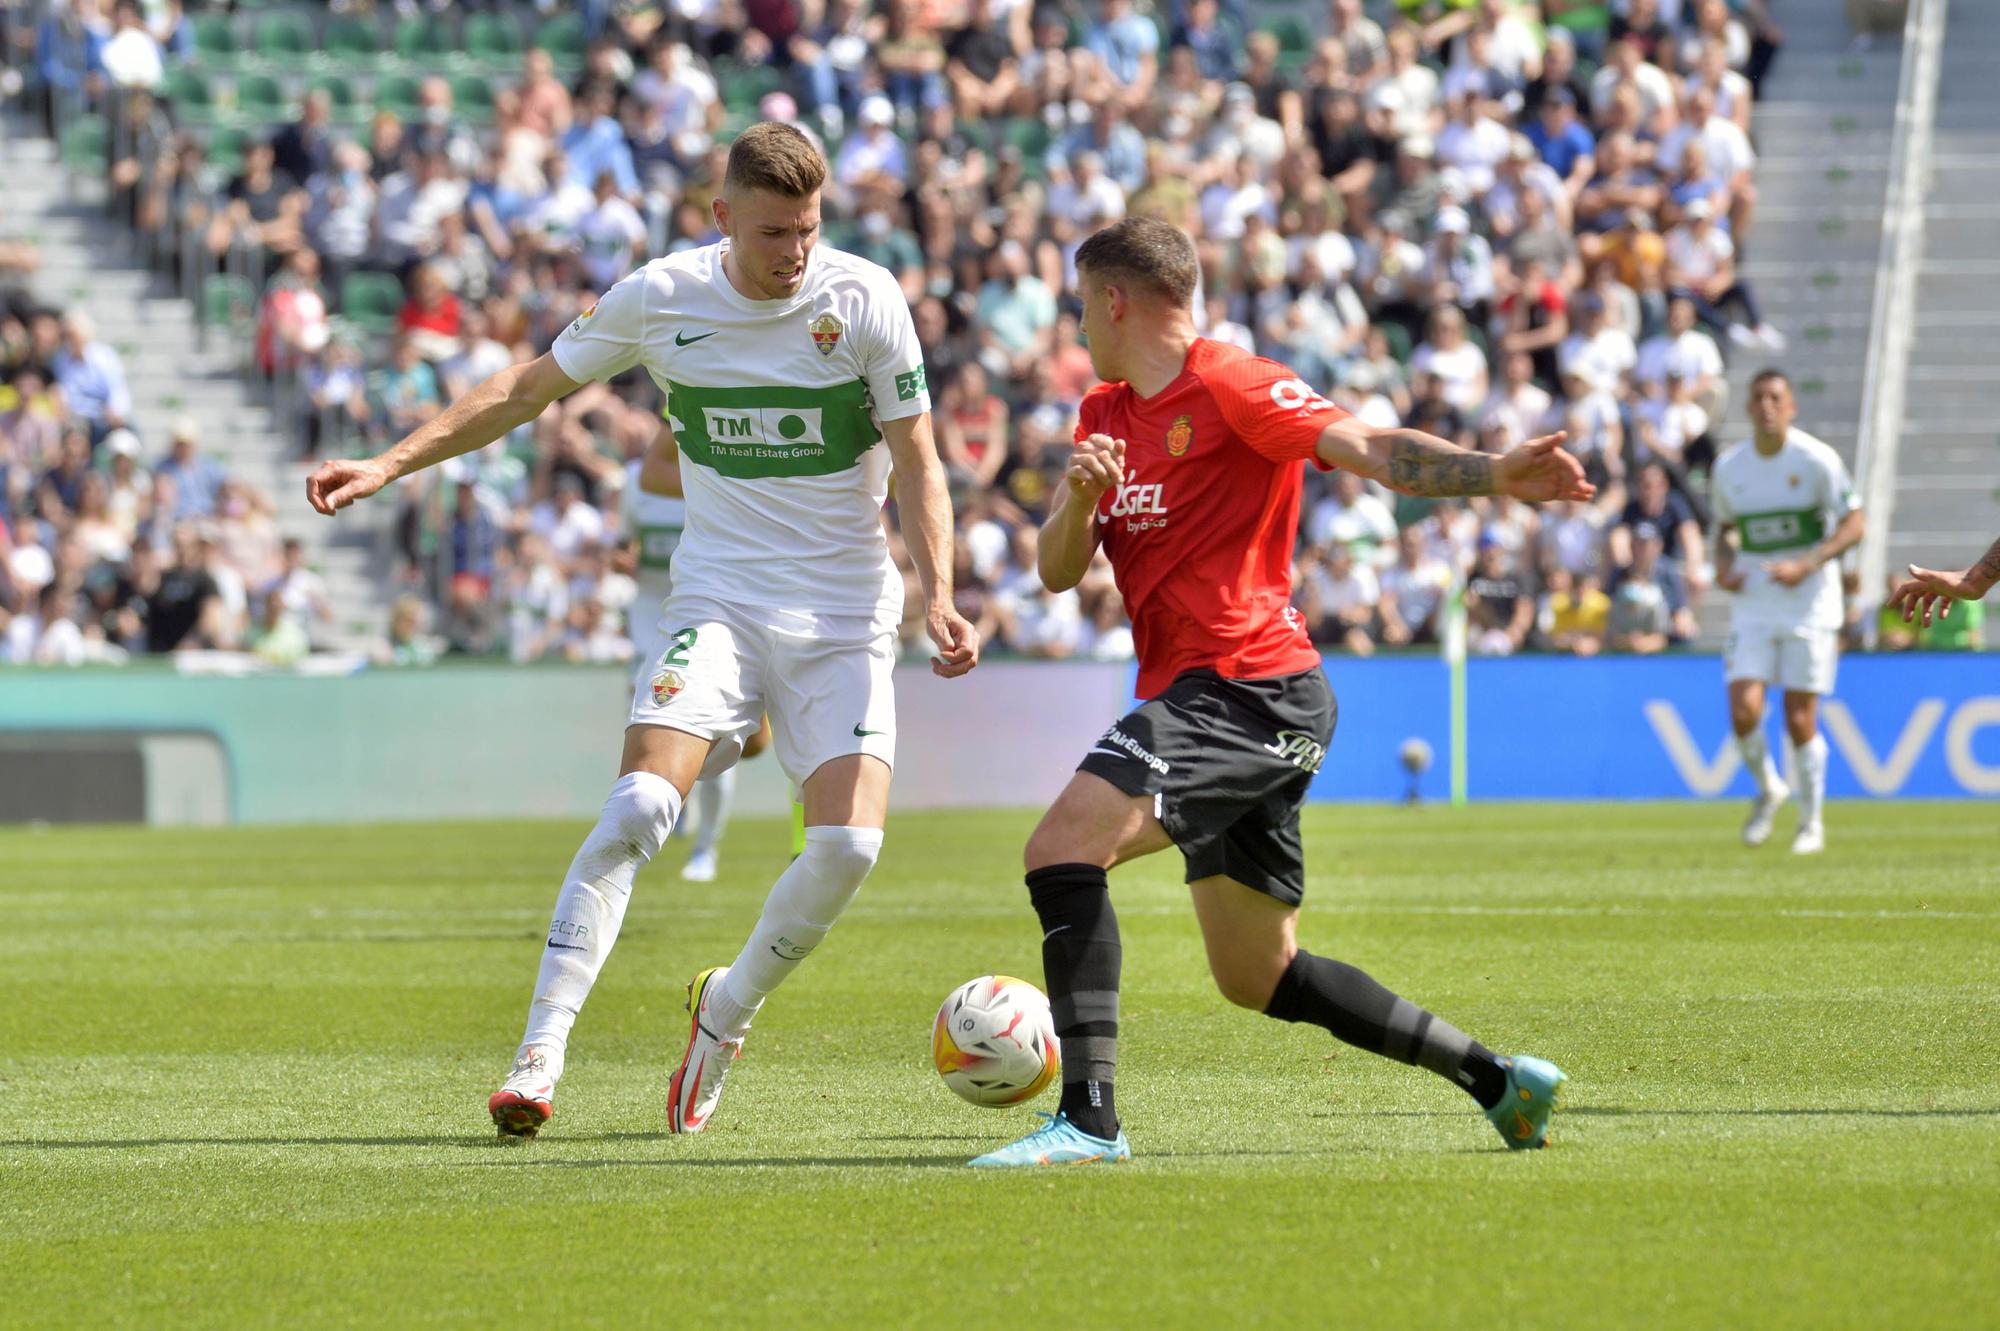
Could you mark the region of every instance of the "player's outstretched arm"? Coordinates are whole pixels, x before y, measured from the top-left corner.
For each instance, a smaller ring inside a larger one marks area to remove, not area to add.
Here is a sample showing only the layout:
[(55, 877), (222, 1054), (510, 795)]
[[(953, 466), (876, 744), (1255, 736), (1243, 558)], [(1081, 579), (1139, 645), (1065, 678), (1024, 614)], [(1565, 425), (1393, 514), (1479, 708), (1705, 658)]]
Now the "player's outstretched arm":
[(953, 600), (953, 515), (943, 467), (937, 455), (929, 411), (881, 423), (892, 455), (901, 532), (916, 569), (926, 604), (927, 631), (938, 651), (931, 659), (934, 673), (946, 679), (963, 675), (977, 666), (980, 643), (977, 629), (957, 612)]
[(1122, 483), (1125, 442), (1102, 434), (1092, 434), (1075, 444), (1064, 487), (1058, 494), (1056, 505), (1041, 530), (1038, 546), (1038, 572), (1045, 587), (1058, 593), (1077, 586), (1088, 570), (1100, 540), (1099, 525), (1094, 516), (1101, 496)]
[(2000, 540), (1996, 540), (1980, 560), (1963, 570), (1955, 572), (1934, 570), (1908, 565), (1910, 578), (1896, 586), (1891, 595), (1891, 604), (1902, 610), (1904, 622), (1912, 622), (1920, 611), (1923, 626), (1929, 627), (1935, 618), (1947, 617), (1953, 600), (1981, 600), (2000, 579)]
[(1561, 432), (1531, 440), (1500, 456), (1465, 450), (1444, 439), (1418, 430), (1372, 427), (1351, 416), (1327, 426), (1318, 437), (1317, 454), (1322, 463), (1351, 470), (1406, 494), (1434, 497), (1504, 494), (1529, 502), (1590, 499), (1597, 491), (1585, 478), (1581, 462), (1560, 447), (1567, 435)]
[(318, 511), (330, 516), (350, 504), (373, 494), (395, 479), (484, 446), (539, 415), (549, 403), (580, 387), (556, 363), (552, 355), (545, 354), (535, 360), (515, 365), (493, 375), (437, 416), (375, 458), (331, 460), (318, 468), (307, 481), (307, 500)]

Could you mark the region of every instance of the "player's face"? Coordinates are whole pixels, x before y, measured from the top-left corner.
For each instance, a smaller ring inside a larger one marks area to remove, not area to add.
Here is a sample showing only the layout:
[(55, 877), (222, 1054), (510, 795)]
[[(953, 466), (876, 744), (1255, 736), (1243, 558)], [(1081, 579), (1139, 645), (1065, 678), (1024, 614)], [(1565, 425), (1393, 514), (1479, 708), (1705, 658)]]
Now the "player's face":
[(1091, 358), (1094, 373), (1105, 382), (1114, 382), (1123, 377), (1114, 364), (1111, 352), (1115, 340), (1111, 315), (1111, 291), (1103, 284), (1087, 280), (1082, 283), (1083, 290), (1081, 330)]
[(1759, 431), (1769, 435), (1782, 433), (1789, 428), (1796, 415), (1796, 404), (1789, 384), (1781, 378), (1770, 378), (1760, 382), (1753, 389), (1748, 409), (1753, 423)]
[(715, 201), (716, 225), (729, 237), (737, 273), (754, 299), (781, 300), (796, 294), (803, 283), (809, 254), (819, 237), (821, 197), (817, 191), (799, 200), (759, 189), (737, 190)]

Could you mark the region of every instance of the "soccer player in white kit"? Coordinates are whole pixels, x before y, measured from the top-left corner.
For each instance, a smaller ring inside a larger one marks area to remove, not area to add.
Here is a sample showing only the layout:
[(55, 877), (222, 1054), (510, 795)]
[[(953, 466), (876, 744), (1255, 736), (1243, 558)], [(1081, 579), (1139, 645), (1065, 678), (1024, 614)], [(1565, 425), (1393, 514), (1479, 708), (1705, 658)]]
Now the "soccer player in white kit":
[[(637, 595), (628, 626), (638, 670), (646, 675), (634, 684), (647, 683), (670, 630), (662, 612), (672, 590), (671, 563), (685, 526), (685, 502), (671, 430), (663, 427), (643, 458), (627, 462), (625, 500), (621, 507), (624, 534), (635, 543)], [(688, 795), (685, 813), (694, 823), (693, 843), (680, 875), (685, 881), (713, 882), (719, 870), (719, 848), (733, 801), (737, 768), (733, 766), (697, 781)], [(744, 746), (742, 757), (747, 759), (763, 751), (771, 741), (768, 722)], [(676, 838), (685, 832), (686, 819), (673, 830)]]
[(308, 500), (327, 515), (410, 472), (490, 442), (581, 385), (641, 365), (666, 393), (688, 503), (666, 617), (670, 632), (635, 692), (619, 778), (563, 881), (513, 1072), (487, 1105), (502, 1135), (533, 1135), (549, 1117), (571, 1027), (618, 934), (636, 872), (661, 848), (695, 779), (730, 766), (768, 708), (780, 762), (803, 794), (806, 849), (778, 879), (737, 961), (700, 972), (689, 986), (690, 1038), (669, 1087), (669, 1130), (694, 1133), (706, 1128), (755, 1011), (825, 936), (874, 864), (881, 848), (896, 729), (890, 678), (904, 594), (880, 518), (893, 467), (904, 536), (921, 584), (936, 674), (961, 676), (977, 664), (977, 633), (952, 607), (952, 513), (930, 426), (925, 374), (911, 313), (892, 273), (818, 243), (825, 160), (797, 129), (769, 121), (749, 128), (733, 143), (714, 217), (724, 242), (653, 261), (618, 283), (558, 337), (549, 354), (499, 373), (378, 458), (327, 462), (308, 481)]
[(1769, 838), (1776, 812), (1791, 793), (1770, 755), (1762, 725), (1767, 685), (1780, 686), (1801, 815), (1791, 850), (1810, 854), (1823, 849), (1822, 811), (1828, 744), (1818, 731), (1818, 698), (1833, 691), (1844, 607), (1838, 558), (1864, 535), (1864, 517), (1843, 462), (1830, 446), (1793, 426), (1798, 407), (1786, 374), (1769, 368), (1753, 378), (1748, 409), (1754, 437), (1723, 452), (1711, 474), (1711, 503), (1717, 524), (1715, 585), (1733, 593), (1725, 669), (1735, 743), (1758, 791), (1742, 839), (1756, 847)]

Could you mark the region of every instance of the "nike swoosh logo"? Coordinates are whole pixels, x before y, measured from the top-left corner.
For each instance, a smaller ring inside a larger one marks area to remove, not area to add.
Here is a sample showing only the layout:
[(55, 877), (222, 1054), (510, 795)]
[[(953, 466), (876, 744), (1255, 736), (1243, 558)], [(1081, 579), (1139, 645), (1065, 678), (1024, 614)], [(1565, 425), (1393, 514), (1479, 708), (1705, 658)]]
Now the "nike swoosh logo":
[(1514, 1134), (1516, 1140), (1526, 1141), (1533, 1137), (1535, 1130), (1534, 1125), (1516, 1110), (1517, 1124), (1517, 1129)]
[(1064, 924), (1052, 929), (1045, 933), (1043, 942), (1059, 933), (1071, 928), (1069, 924)]
[(884, 735), (888, 733), (886, 730), (871, 730), (863, 729), (859, 723), (856, 723), (853, 729), (853, 734), (857, 737), (864, 737)]
[(1110, 520), (1110, 516), (1102, 512), (1097, 513), (1097, 521), (1099, 525), (1106, 525)]
[(1111, 756), (1123, 759), (1133, 759), (1132, 755), (1121, 749), (1110, 748), (1102, 745), (1098, 745), (1089, 750), (1090, 754), (1102, 753)]
[(585, 951), (589, 948), (579, 945), (573, 945), (554, 942), (548, 942), (547, 947), (555, 949)]
[(699, 334), (689, 338), (677, 330), (674, 343), (678, 346), (686, 346), (716, 335), (715, 331)]

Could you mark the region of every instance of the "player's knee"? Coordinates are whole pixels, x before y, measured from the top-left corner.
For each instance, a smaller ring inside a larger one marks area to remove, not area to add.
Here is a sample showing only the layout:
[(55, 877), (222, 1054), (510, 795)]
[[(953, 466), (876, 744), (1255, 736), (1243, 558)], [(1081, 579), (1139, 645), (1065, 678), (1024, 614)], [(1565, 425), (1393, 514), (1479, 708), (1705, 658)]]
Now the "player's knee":
[(1229, 1003), (1261, 1013), (1268, 1005), (1284, 970), (1284, 963), (1273, 958), (1238, 956), (1211, 958), (1211, 972), (1220, 993)]
[(823, 927), (830, 927), (876, 864), (884, 838), (881, 829), (815, 826), (806, 830), (806, 843), (800, 859), (808, 870), (807, 878), (813, 885), (809, 900), (800, 900), (801, 914), (806, 922)]
[(627, 856), (645, 861), (658, 851), (670, 832), (681, 806), (680, 794), (665, 778), (649, 772), (634, 772), (620, 778), (606, 800), (600, 825), (607, 828), (617, 840), (617, 848)]

